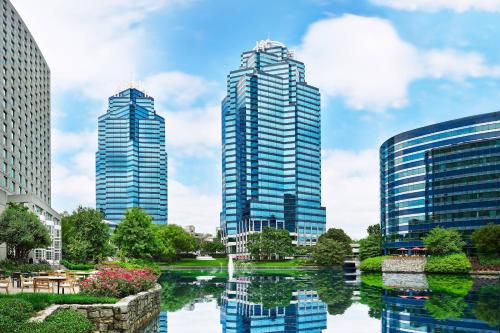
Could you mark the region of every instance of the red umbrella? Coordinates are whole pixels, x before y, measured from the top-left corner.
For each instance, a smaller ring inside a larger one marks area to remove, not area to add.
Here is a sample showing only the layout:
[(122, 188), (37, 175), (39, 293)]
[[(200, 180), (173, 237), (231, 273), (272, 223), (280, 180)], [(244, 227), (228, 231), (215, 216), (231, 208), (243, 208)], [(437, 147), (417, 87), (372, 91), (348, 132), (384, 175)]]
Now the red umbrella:
[(424, 249), (419, 247), (416, 247), (412, 248), (412, 251), (423, 251)]
[(406, 251), (409, 249), (405, 248), (399, 248), (398, 251)]

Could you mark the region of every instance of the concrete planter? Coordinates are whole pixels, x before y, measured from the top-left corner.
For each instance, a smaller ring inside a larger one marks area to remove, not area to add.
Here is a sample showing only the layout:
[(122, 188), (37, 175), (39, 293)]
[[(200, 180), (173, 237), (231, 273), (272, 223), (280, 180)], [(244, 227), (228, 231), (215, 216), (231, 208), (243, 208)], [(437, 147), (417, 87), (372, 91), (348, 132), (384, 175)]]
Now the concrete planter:
[(74, 310), (84, 315), (94, 324), (95, 332), (114, 333), (134, 333), (136, 332), (159, 314), (160, 310), (161, 294), (161, 285), (156, 285), (155, 287), (147, 291), (126, 297), (114, 304), (75, 304), (55, 305), (51, 306), (45, 310), (38, 316), (30, 320), (35, 321), (42, 321), (53, 313), (62, 309), (69, 309)]

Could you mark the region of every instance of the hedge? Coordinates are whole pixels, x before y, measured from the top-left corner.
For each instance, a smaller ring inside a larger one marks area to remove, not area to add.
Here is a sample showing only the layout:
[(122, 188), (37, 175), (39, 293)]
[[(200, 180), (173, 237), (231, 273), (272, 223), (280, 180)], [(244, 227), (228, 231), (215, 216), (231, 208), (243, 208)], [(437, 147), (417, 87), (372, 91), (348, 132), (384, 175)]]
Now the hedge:
[(440, 256), (435, 256), (437, 255), (427, 257), (427, 262), (425, 267), (425, 271), (429, 273), (468, 273), (472, 267), (470, 262), (464, 253), (453, 254)]
[(375, 257), (364, 259), (366, 260), (361, 261), (360, 265), (360, 269), (363, 271), (368, 272), (381, 272), (382, 270), (382, 264), (383, 260), (387, 258), (387, 256), (378, 256), (380, 257)]
[(80, 264), (78, 263), (74, 263), (68, 260), (67, 260), (64, 259), (59, 262), (68, 269), (71, 270), (90, 270), (95, 269), (95, 264), (90, 263)]
[(39, 311), (44, 309), (53, 304), (93, 304), (100, 303), (111, 304), (115, 303), (119, 300), (115, 298), (99, 297), (89, 296), (78, 294), (62, 294), (34, 293), (19, 293), (12, 295), (6, 295), (4, 294), (0, 295), (0, 302), (8, 300), (19, 300), (30, 303), (34, 311)]

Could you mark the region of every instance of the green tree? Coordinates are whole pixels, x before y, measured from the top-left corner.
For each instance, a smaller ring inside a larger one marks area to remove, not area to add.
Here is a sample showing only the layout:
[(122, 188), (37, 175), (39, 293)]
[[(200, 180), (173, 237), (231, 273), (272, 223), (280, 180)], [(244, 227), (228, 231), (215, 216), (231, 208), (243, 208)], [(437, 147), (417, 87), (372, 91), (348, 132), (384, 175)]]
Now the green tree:
[(342, 265), (344, 261), (347, 254), (345, 244), (338, 241), (327, 238), (320, 238), (317, 244), (313, 247), (312, 256), (313, 260), (320, 266), (335, 266)]
[(382, 253), (382, 239), (380, 234), (371, 234), (367, 237), (359, 241), (360, 248), (359, 249), (359, 256), (361, 260), (374, 257), (380, 256)]
[(352, 254), (352, 250), (351, 246), (352, 240), (342, 229), (338, 228), (329, 228), (326, 233), (320, 236), (318, 240), (319, 241), (326, 238), (336, 241), (342, 244), (343, 244), (345, 251), (346, 255), (348, 255)]
[(445, 229), (441, 227), (436, 227), (430, 231), (423, 241), (429, 253), (437, 255), (444, 255), (463, 252), (464, 241), (463, 241), (459, 232), (455, 230), (449, 229)]
[(110, 233), (109, 226), (103, 222), (104, 215), (97, 209), (79, 207), (76, 211), (69, 215), (64, 216), (61, 220), (63, 240), (63, 253), (66, 258), (76, 263), (97, 263), (112, 253), (112, 249), (110, 243)]
[(491, 223), (474, 231), (471, 237), (474, 244), (479, 253), (490, 255), (500, 255), (500, 224), (495, 224)]
[(196, 241), (195, 237), (186, 231), (181, 227), (177, 225), (173, 224), (167, 225), (153, 225), (154, 230), (163, 247), (163, 256), (170, 257), (173, 249), (174, 254), (177, 258), (183, 253), (187, 253), (195, 250), (196, 246)]
[(367, 228), (367, 232), (369, 236), (373, 235), (377, 235), (379, 236), (381, 235), (380, 224), (373, 224), (375, 225), (371, 225)]
[(21, 204), (9, 203), (8, 206), (0, 216), (0, 243), (7, 243), (7, 258), (19, 261), (27, 260), (30, 251), (36, 248), (45, 248), (51, 245), (51, 238), (47, 229), (41, 222), (37, 215), (29, 211), (28, 208)]
[(254, 258), (262, 259), (281, 258), (292, 255), (293, 251), (292, 241), (288, 230), (265, 227), (262, 232), (249, 235), (247, 247), (249, 251)]
[(345, 283), (344, 279), (341, 273), (330, 270), (322, 270), (315, 273), (313, 277), (313, 285), (319, 296), (322, 301), (327, 304), (327, 310), (330, 315), (342, 315), (352, 304), (353, 293), (356, 286)]
[(118, 248), (121, 255), (129, 258), (150, 259), (160, 254), (165, 251), (160, 241), (153, 230), (152, 223), (152, 218), (145, 211), (140, 208), (135, 207), (126, 210), (124, 218), (118, 225), (113, 233), (112, 240)]
[(211, 241), (202, 242), (201, 247), (202, 252), (210, 254), (210, 255), (214, 255), (220, 253), (224, 253), (225, 251), (225, 247), (221, 241), (221, 240), (216, 238), (213, 241), (209, 242)]

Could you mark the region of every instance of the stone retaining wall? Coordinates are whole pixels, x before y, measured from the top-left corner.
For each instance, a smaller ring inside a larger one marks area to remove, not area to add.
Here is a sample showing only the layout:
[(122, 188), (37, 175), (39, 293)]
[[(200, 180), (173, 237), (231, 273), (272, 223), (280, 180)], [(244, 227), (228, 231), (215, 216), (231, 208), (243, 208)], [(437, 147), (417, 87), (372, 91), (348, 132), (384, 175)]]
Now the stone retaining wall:
[(382, 263), (382, 272), (391, 272), (414, 273), (422, 273), (425, 271), (426, 257), (392, 257), (385, 259)]
[(42, 321), (55, 312), (62, 309), (71, 309), (83, 314), (94, 324), (96, 332), (113, 333), (135, 333), (159, 314), (160, 310), (161, 292), (161, 286), (157, 285), (155, 288), (122, 299), (118, 302), (114, 304), (96, 304), (84, 305), (78, 304), (54, 305), (48, 308), (39, 316), (31, 319), (34, 321)]

